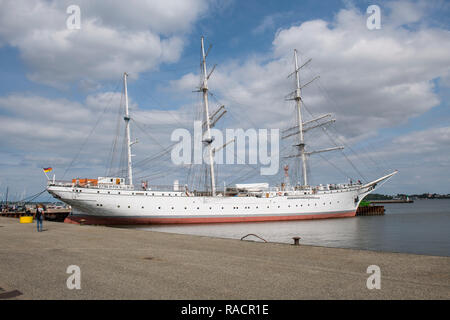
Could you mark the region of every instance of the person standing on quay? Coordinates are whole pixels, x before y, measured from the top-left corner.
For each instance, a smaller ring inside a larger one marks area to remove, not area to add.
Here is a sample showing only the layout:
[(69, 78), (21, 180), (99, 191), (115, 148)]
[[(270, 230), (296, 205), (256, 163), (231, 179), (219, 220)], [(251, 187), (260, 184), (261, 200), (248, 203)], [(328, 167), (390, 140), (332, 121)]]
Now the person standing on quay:
[(43, 209), (41, 205), (37, 205), (36, 213), (35, 217), (37, 224), (37, 230), (38, 232), (42, 231), (42, 227), (43, 213)]

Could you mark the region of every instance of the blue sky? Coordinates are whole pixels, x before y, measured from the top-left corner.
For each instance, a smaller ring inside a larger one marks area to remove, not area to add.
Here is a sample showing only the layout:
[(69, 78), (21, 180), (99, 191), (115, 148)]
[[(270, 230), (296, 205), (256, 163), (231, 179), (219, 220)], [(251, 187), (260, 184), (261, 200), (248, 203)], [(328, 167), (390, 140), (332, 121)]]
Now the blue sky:
[[(241, 126), (265, 128), (283, 127), (292, 116), (293, 106), (281, 99), (292, 89), (286, 76), (292, 69), (292, 49), (299, 49), (301, 59), (314, 58), (304, 75), (306, 80), (320, 73), (320, 82), (304, 90), (305, 102), (315, 113), (332, 112), (338, 121), (331, 132), (362, 156), (346, 155), (370, 178), (396, 168), (401, 172), (379, 191), (387, 193), (450, 193), (450, 109), (448, 104), (450, 80), (450, 40), (448, 20), (450, 5), (444, 1), (276, 1), (191, 0), (187, 1), (131, 1), (127, 7), (119, 1), (2, 1), (0, 17), (0, 114), (1, 120), (0, 193), (4, 194), (7, 185), (17, 197), (44, 189), (45, 179), (40, 168), (52, 166), (57, 177), (61, 177), (73, 159), (78, 158), (66, 176), (100, 176), (104, 173), (120, 98), (122, 72), (130, 72), (129, 91), (132, 110), (141, 116), (138, 123), (148, 123), (152, 135), (164, 146), (170, 145), (170, 131), (185, 124), (186, 115), (198, 107), (198, 97), (193, 91), (198, 82), (199, 42), (201, 34), (213, 48), (208, 58), (210, 65), (219, 64), (211, 80), (211, 91), (226, 105), (230, 116), (220, 128), (225, 130), (237, 117)], [(310, 165), (314, 183), (340, 182), (348, 179), (331, 167), (322, 169), (323, 161), (312, 159)], [(65, 9), (71, 4), (79, 4), (81, 12), (81, 30), (67, 30)], [(161, 150), (136, 129), (134, 133), (143, 141), (136, 149), (136, 162)], [(381, 30), (368, 30), (365, 24), (367, 17), (366, 8), (374, 3), (381, 8)], [(335, 155), (329, 155), (347, 173), (353, 170)], [(91, 139), (80, 149), (98, 119), (101, 119)], [(186, 168), (177, 168), (167, 180), (173, 179)], [(311, 135), (310, 139), (326, 146), (322, 138)], [(154, 166), (163, 171), (168, 163), (159, 163)], [(260, 181), (265, 177), (252, 177), (250, 182)], [(353, 172), (350, 177), (357, 179), (359, 173)]]

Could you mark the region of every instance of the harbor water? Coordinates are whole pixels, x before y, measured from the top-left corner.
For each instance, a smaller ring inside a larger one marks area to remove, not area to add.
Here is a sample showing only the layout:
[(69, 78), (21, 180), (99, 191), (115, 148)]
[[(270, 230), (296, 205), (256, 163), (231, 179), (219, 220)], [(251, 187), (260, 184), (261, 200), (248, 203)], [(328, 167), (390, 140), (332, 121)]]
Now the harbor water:
[[(386, 211), (385, 216), (365, 216), (349, 218), (314, 220), (274, 222), (240, 223), (177, 225), (128, 226), (134, 228), (163, 232), (238, 239), (250, 233), (255, 234), (269, 242), (293, 243), (292, 238), (297, 236), (301, 237), (300, 244), (304, 244), (331, 247), (362, 249), (379, 251), (408, 253), (429, 255), (450, 256), (450, 199), (435, 199), (431, 200), (417, 200), (413, 203), (402, 203), (384, 204)], [(252, 237), (248, 238), (253, 240), (262, 241)]]

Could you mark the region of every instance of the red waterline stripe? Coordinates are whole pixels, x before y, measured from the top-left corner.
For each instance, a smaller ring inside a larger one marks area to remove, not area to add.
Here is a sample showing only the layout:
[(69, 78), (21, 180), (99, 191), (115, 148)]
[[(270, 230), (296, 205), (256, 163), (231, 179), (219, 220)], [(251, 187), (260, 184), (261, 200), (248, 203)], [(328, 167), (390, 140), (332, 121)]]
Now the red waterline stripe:
[(132, 217), (134, 218), (86, 216), (70, 216), (65, 219), (64, 223), (81, 224), (79, 223), (88, 224), (110, 225), (117, 224), (182, 224), (213, 223), (251, 222), (276, 221), (302, 220), (323, 219), (330, 218), (351, 217), (355, 216), (356, 212), (338, 212), (340, 213), (303, 215), (285, 216), (266, 216), (234, 217), (213, 217), (191, 218), (150, 218), (146, 217), (140, 218)]

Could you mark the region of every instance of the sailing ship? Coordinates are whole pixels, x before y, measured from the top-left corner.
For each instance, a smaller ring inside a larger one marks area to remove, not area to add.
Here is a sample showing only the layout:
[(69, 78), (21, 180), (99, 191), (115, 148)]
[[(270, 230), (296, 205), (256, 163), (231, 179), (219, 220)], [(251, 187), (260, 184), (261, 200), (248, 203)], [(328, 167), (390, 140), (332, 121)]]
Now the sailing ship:
[[(212, 145), (211, 126), (212, 119), (209, 108), (208, 97), (208, 79), (212, 72), (208, 73), (203, 36), (201, 42), (201, 51), (202, 83), (199, 91), (203, 94), (204, 120), (205, 129), (203, 141), (206, 145), (209, 159), (210, 192), (189, 191), (187, 186), (181, 187), (176, 181), (172, 187), (163, 188), (144, 185), (136, 188), (133, 183), (133, 173), (131, 148), (133, 144), (130, 135), (130, 115), (128, 105), (127, 80), (128, 74), (124, 73), (123, 78), (125, 101), (125, 111), (124, 115), (127, 157), (127, 177), (98, 177), (98, 179), (74, 179), (68, 182), (52, 180), (48, 181), (47, 190), (52, 196), (72, 206), (73, 210), (72, 214), (66, 218), (66, 222), (105, 225), (211, 223), (264, 221), (278, 221), (348, 217), (354, 217), (360, 201), (368, 194), (392, 177), (397, 171), (388, 174), (368, 183), (331, 184), (315, 186), (309, 185), (307, 167), (308, 157), (314, 154), (342, 149), (342, 146), (313, 151), (307, 151), (303, 133), (308, 129), (307, 124), (316, 123), (318, 127), (325, 123), (317, 121), (329, 115), (322, 116), (306, 122), (302, 117), (302, 102), (299, 72), (310, 60), (299, 67), (296, 49), (294, 52), (295, 68), (291, 75), (295, 75), (296, 89), (292, 94), (291, 100), (295, 101), (296, 113), (296, 126), (287, 130), (286, 136), (293, 136), (297, 139), (295, 146), (298, 152), (295, 156), (301, 163), (303, 181), (294, 186), (283, 183), (281, 187), (271, 188), (266, 184), (237, 184), (235, 190), (239, 190), (238, 194), (217, 189), (214, 162), (215, 149)], [(289, 168), (285, 167), (286, 176)]]

